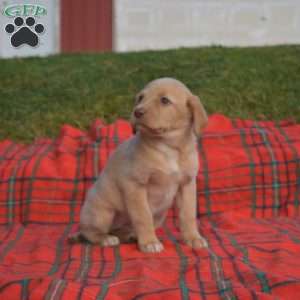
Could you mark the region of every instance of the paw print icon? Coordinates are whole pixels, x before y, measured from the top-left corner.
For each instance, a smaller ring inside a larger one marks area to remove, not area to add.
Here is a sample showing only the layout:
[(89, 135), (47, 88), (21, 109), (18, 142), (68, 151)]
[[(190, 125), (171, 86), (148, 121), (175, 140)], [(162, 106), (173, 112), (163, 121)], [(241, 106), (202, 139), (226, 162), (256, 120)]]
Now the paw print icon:
[(14, 47), (18, 47), (24, 44), (26, 44), (32, 47), (34, 47), (38, 45), (39, 41), (39, 35), (43, 33), (44, 33), (45, 30), (44, 25), (40, 24), (36, 24), (35, 18), (31, 17), (27, 17), (25, 21), (25, 23), (23, 17), (16, 17), (14, 20), (14, 24), (10, 23), (6, 25), (5, 30), (8, 34), (12, 34), (11, 37), (11, 45)]

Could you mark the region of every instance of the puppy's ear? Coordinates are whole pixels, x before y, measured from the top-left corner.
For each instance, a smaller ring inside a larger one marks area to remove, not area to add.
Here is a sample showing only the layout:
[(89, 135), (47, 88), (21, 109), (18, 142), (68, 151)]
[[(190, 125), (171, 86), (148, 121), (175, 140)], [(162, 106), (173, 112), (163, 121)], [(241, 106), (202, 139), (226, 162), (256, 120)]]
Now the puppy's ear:
[[(133, 134), (136, 134), (137, 132), (137, 127), (134, 119), (133, 112), (132, 113), (130, 117), (130, 121), (132, 129)], [(135, 97), (134, 100), (134, 107), (140, 102), (143, 97), (143, 96), (140, 91)]]
[(197, 96), (193, 95), (190, 95), (187, 104), (191, 112), (192, 118), (192, 124), (195, 135), (198, 137), (200, 136), (205, 126), (207, 125), (208, 121), (208, 117), (206, 112), (200, 100)]

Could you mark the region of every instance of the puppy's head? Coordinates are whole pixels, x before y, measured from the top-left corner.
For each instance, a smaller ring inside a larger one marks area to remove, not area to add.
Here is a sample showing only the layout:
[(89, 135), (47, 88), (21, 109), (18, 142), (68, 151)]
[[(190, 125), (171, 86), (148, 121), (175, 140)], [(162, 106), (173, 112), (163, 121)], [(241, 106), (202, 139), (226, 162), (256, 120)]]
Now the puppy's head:
[(168, 78), (162, 78), (153, 81), (146, 85), (145, 88), (136, 95), (135, 104), (131, 117), (134, 131), (139, 131), (143, 134), (154, 136), (162, 137), (172, 132), (190, 127), (198, 137), (200, 135), (207, 122), (207, 114), (198, 97), (192, 94), (190, 90), (182, 83), (176, 79)]

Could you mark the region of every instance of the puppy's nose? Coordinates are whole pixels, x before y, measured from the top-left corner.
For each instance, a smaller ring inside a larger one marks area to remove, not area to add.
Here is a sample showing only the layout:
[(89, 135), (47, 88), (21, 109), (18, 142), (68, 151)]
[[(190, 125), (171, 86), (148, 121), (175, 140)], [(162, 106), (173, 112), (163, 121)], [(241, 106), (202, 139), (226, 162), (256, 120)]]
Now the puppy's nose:
[(136, 118), (140, 118), (144, 115), (145, 111), (141, 108), (138, 108), (134, 110), (134, 115)]

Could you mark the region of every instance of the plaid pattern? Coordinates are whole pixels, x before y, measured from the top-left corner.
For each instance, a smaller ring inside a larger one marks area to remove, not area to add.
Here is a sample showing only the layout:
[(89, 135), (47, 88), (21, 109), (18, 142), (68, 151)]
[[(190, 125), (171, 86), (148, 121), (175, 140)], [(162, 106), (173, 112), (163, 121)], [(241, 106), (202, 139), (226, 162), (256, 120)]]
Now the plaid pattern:
[(300, 176), (300, 125), (284, 122), (277, 125), (271, 122), (257, 122), (242, 120), (231, 120), (221, 115), (212, 115), (203, 137), (199, 140), (198, 213), (201, 222), (200, 231), (208, 240), (209, 248), (195, 251), (181, 244), (175, 209), (170, 210), (165, 226), (157, 231), (166, 248), (160, 255), (143, 254), (139, 252), (134, 244), (105, 249), (87, 244), (68, 245), (66, 236), (77, 228), (80, 208), (87, 188), (91, 185), (105, 164), (109, 155), (117, 145), (132, 135), (129, 123), (121, 120), (106, 126), (98, 119), (86, 133), (66, 125), (62, 129), (57, 140), (41, 139), (30, 145), (22, 145), (7, 141), (0, 142), (0, 299), (194, 299), (298, 299), (300, 291), (300, 222), (299, 218)]

